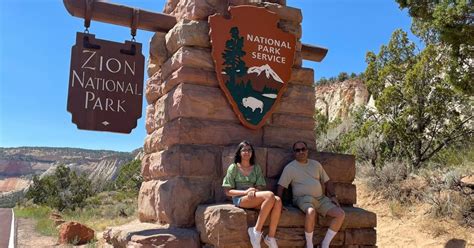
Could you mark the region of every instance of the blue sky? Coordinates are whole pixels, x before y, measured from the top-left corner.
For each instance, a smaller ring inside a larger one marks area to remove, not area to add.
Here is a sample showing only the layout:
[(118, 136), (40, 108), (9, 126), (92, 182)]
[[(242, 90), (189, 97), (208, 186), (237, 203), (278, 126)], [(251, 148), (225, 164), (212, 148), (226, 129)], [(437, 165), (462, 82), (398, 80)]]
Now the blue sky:
[[(78, 130), (71, 120), (71, 115), (66, 110), (71, 47), (75, 41), (75, 34), (84, 30), (82, 19), (70, 16), (61, 0), (0, 0), (0, 147), (36, 146), (67, 147), (129, 151), (142, 146), (146, 135), (144, 124), (145, 110), (131, 134), (123, 134)], [(411, 21), (406, 12), (400, 10), (394, 0), (286, 0), (289, 6), (301, 8), (303, 12), (303, 43), (328, 47), (329, 53), (322, 63), (305, 62), (304, 66), (315, 68), (315, 78), (336, 76), (342, 71), (359, 73), (365, 70), (365, 54), (369, 51), (378, 51), (381, 45), (387, 43), (392, 32), (399, 27), (408, 32)], [(92, 21), (90, 31), (98, 38), (122, 42), (126, 39), (130, 39), (130, 29)], [(163, 10), (164, 0), (144, 0), (138, 1), (115, 0), (112, 2), (159, 12)], [(153, 33), (139, 30), (136, 39), (143, 44), (143, 54), (148, 58), (149, 40)], [(147, 103), (144, 99), (144, 110)]]

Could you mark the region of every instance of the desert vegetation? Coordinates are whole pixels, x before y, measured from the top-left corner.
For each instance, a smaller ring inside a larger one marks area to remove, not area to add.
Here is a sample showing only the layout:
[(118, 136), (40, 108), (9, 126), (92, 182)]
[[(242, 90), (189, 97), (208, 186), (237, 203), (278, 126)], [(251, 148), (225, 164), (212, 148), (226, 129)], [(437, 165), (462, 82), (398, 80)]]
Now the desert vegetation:
[(430, 208), (425, 212), (434, 218), (456, 220), (461, 226), (474, 227), (474, 198), (472, 182), (462, 181), (474, 174), (473, 135), (474, 131), (472, 85), (472, 49), (474, 45), (472, 29), (469, 25), (469, 12), (473, 10), (468, 1), (429, 1), (431, 4), (397, 0), (401, 8), (407, 8), (413, 19), (412, 31), (422, 42), (417, 46), (403, 30), (395, 30), (388, 44), (382, 46), (378, 53), (368, 52), (366, 57), (367, 67), (360, 77), (366, 84), (370, 94), (375, 101), (375, 107), (364, 107), (356, 110), (345, 120), (338, 119), (330, 121), (324, 113), (315, 113), (316, 126), (315, 131), (317, 143), (320, 150), (354, 154), (358, 162), (358, 178), (364, 182), (371, 191), (392, 202), (393, 209), (415, 204), (429, 204)]
[(80, 175), (63, 165), (58, 166), (53, 174), (34, 178), (33, 183), (27, 193), (25, 199), (16, 206), (14, 210), (17, 217), (33, 218), (37, 221), (35, 229), (43, 235), (53, 236), (57, 235), (56, 222), (50, 218), (52, 213), (56, 213), (62, 216), (65, 221), (78, 221), (92, 228), (97, 231), (102, 231), (108, 226), (118, 225), (129, 222), (136, 218), (137, 198), (142, 179), (140, 172), (141, 160), (134, 160), (122, 166), (115, 180), (107, 183), (105, 187), (93, 183), (84, 175)]

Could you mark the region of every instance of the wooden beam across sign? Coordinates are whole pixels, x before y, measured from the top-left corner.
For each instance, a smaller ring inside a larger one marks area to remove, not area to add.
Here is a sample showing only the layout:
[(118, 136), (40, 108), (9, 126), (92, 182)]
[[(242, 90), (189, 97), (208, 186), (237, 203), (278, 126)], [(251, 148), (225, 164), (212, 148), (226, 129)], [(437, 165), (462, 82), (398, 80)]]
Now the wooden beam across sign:
[[(92, 8), (91, 19), (96, 21), (118, 25), (126, 27), (130, 27), (133, 19), (134, 8), (128, 6), (94, 0), (63, 0), (66, 10), (73, 16), (85, 19), (87, 2), (92, 2), (93, 6)], [(140, 9), (138, 9), (139, 13), (139, 19), (136, 28), (138, 29), (155, 32), (168, 32), (178, 22), (174, 16), (162, 13), (158, 13)], [(302, 55), (303, 59), (317, 62), (321, 62), (327, 54), (328, 50), (327, 48), (310, 45), (306, 44), (302, 44)]]

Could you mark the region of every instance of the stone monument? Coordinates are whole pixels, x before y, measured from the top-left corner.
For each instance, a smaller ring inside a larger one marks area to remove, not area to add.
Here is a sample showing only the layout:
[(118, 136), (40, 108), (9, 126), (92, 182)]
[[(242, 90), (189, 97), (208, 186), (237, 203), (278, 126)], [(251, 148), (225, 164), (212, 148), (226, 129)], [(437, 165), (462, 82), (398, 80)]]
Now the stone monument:
[[(107, 234), (109, 242), (119, 245), (124, 240), (132, 247), (144, 247), (151, 244), (163, 244), (167, 247), (251, 247), (245, 232), (247, 225), (255, 221), (255, 212), (242, 210), (225, 204), (226, 198), (221, 186), (227, 167), (231, 163), (237, 144), (244, 140), (250, 141), (255, 147), (257, 160), (266, 178), (269, 189), (275, 190), (277, 181), (284, 167), (291, 159), (291, 146), (297, 140), (304, 140), (311, 150), (310, 157), (319, 160), (336, 184), (336, 191), (346, 212), (345, 224), (332, 244), (342, 247), (375, 247), (375, 233), (376, 219), (375, 214), (353, 207), (356, 202), (356, 188), (352, 183), (355, 176), (354, 156), (316, 152), (313, 115), (315, 111), (314, 70), (302, 67), (302, 15), (300, 10), (286, 5), (286, 0), (167, 0), (164, 12), (177, 17), (177, 24), (166, 33), (156, 33), (151, 40), (146, 89), (146, 137), (144, 147), (145, 155), (142, 162), (143, 183), (139, 193), (138, 214), (144, 228), (150, 230), (159, 225), (166, 227), (147, 232), (154, 238), (140, 239), (146, 232), (137, 227), (119, 243), (117, 239), (119, 231), (109, 230)], [(255, 5), (276, 13), (279, 18), (278, 28), (296, 36), (296, 51), (290, 79), (287, 87), (273, 113), (260, 129), (250, 129), (241, 124), (218, 83), (211, 51), (209, 16), (216, 14), (228, 16), (230, 6)], [(281, 247), (303, 246), (304, 242), (303, 232), (304, 220), (303, 214), (297, 210), (283, 214), (277, 233), (277, 238)], [(327, 228), (329, 222), (323, 218), (318, 221), (318, 228)]]

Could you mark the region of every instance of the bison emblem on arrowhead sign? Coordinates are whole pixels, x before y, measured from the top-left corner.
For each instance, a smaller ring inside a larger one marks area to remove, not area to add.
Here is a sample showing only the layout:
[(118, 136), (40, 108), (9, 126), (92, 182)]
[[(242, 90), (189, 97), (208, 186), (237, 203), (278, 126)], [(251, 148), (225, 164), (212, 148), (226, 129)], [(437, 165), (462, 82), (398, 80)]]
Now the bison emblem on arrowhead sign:
[(209, 18), (212, 47), (212, 54), (219, 83), (234, 111), (244, 126), (253, 129), (257, 129), (263, 126), (267, 118), (271, 116), (286, 87), (291, 75), (295, 52), (296, 37), (292, 34), (284, 32), (277, 27), (279, 19), (276, 14), (263, 8), (251, 6), (230, 7), (230, 20), (220, 15), (214, 15)]

